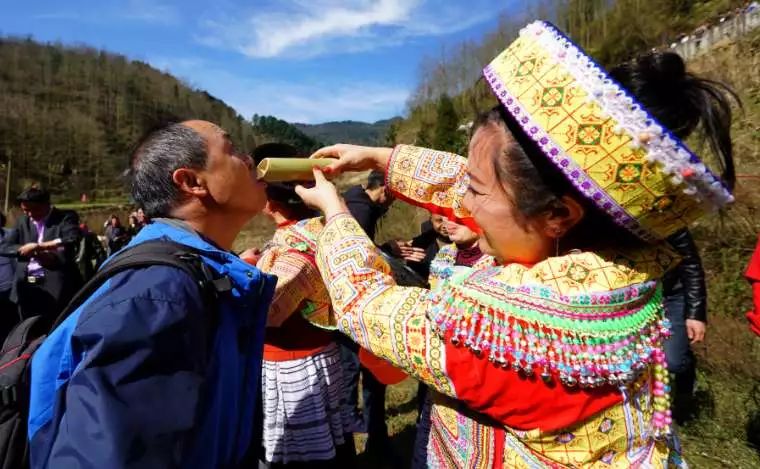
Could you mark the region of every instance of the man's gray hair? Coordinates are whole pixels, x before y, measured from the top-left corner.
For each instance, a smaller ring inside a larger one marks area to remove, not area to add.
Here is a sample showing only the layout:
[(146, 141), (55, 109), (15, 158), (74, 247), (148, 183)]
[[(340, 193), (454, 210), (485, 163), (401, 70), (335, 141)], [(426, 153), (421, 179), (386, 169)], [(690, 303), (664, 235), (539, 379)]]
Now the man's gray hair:
[(171, 123), (151, 132), (139, 144), (131, 159), (131, 192), (136, 205), (141, 207), (146, 215), (151, 218), (168, 216), (173, 208), (180, 202), (180, 193), (172, 178), (174, 171), (181, 168), (200, 169), (206, 167), (208, 155), (207, 142), (199, 133), (187, 126), (177, 123)]

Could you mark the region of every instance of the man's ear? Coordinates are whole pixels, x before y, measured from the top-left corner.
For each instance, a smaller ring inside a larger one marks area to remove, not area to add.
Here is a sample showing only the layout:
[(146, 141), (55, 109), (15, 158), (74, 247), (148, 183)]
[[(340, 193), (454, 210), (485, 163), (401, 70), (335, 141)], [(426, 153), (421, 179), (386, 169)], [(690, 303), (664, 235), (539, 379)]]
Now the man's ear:
[(566, 195), (561, 197), (558, 203), (547, 212), (545, 220), (545, 234), (552, 238), (561, 238), (576, 225), (580, 222), (585, 214), (585, 209), (579, 202), (572, 197)]
[(208, 190), (204, 181), (194, 170), (187, 168), (182, 168), (175, 170), (172, 174), (172, 179), (174, 183), (178, 188), (181, 193), (199, 198), (208, 195)]

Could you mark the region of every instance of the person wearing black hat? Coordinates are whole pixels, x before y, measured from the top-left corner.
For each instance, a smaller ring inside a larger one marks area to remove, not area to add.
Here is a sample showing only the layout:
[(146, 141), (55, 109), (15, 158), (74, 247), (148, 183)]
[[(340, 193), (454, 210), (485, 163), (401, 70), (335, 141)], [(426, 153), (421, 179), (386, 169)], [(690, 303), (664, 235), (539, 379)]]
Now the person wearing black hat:
[(57, 209), (51, 205), (49, 192), (34, 186), (20, 193), (17, 200), (24, 214), (17, 219), (13, 232), (4, 240), (5, 250), (14, 250), (18, 256), (15, 278), (16, 286), (16, 298), (22, 319), (38, 315), (42, 316), (44, 321), (51, 323), (82, 285), (82, 280), (75, 261), (77, 248), (80, 236), (78, 215), (73, 211)]

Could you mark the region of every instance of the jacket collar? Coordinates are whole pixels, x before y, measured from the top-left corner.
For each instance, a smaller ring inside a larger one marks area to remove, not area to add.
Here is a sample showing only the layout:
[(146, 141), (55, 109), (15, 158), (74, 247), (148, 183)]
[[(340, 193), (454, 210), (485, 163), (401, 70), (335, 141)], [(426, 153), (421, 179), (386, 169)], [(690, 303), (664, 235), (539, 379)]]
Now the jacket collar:
[(220, 274), (228, 276), (238, 288), (247, 291), (262, 284), (267, 276), (254, 267), (241, 260), (238, 256), (231, 252), (219, 248), (201, 236), (187, 225), (176, 220), (166, 221), (160, 219), (153, 221), (142, 229), (129, 244), (129, 246), (152, 240), (165, 238), (198, 250), (207, 264)]

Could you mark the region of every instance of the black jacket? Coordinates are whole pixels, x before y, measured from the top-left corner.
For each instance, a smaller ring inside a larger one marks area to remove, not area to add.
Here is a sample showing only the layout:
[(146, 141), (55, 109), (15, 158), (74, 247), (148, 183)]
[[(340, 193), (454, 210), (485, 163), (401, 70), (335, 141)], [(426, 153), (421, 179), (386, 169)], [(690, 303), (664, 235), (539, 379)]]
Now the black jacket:
[[(50, 214), (46, 220), (43, 241), (49, 241), (61, 238), (64, 248), (55, 253), (58, 261), (56, 268), (46, 268), (43, 288), (59, 301), (65, 302), (81, 287), (82, 281), (76, 262), (76, 254), (80, 236), (79, 221), (77, 212), (52, 208)], [(21, 215), (17, 220), (12, 234), (3, 241), (3, 251), (16, 250), (24, 244), (37, 242), (37, 231), (31, 219), (25, 215)], [(15, 277), (17, 282), (23, 280), (27, 274), (29, 259), (18, 257)]]
[(350, 213), (354, 217), (370, 239), (375, 241), (376, 227), (378, 220), (386, 213), (387, 208), (382, 205), (372, 201), (362, 186), (353, 186), (346, 191), (343, 195), (345, 202)]
[(411, 246), (425, 249), (425, 258), (419, 262), (415, 262), (411, 261), (406, 264), (426, 280), (429, 278), (430, 264), (437, 254), (440, 248), (438, 241), (438, 233), (434, 230), (430, 221), (422, 222), (420, 229), (421, 233), (412, 240)]
[(667, 240), (683, 259), (677, 268), (667, 273), (663, 279), (664, 291), (664, 296), (683, 295), (685, 306), (684, 310), (685, 318), (707, 322), (707, 296), (704, 272), (698, 250), (690, 233), (686, 228), (670, 236)]

